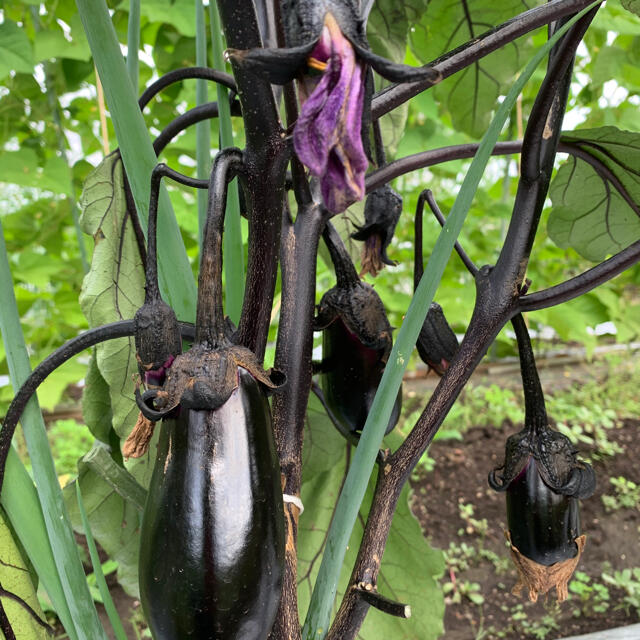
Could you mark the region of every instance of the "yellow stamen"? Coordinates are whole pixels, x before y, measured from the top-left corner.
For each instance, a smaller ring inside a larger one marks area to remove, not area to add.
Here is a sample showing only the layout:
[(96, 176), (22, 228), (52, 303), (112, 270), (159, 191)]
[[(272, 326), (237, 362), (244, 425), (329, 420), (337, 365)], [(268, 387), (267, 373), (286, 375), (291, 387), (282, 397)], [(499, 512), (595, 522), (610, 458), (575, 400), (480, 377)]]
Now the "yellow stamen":
[(327, 63), (316, 59), (317, 58), (309, 57), (307, 63), (308, 61), (308, 66), (312, 68), (320, 71), (324, 71), (327, 67)]

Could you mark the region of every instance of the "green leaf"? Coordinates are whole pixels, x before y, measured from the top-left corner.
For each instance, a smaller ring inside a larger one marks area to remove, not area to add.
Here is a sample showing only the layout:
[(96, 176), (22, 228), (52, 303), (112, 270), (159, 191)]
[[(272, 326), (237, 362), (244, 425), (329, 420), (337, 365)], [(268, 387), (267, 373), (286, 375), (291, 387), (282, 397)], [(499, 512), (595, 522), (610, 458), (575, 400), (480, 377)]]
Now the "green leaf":
[(82, 397), (82, 411), (85, 422), (93, 436), (104, 443), (108, 443), (112, 425), (112, 412), (108, 385), (100, 373), (94, 352), (91, 358), (85, 378), (85, 386)]
[[(83, 211), (80, 222), (84, 231), (94, 236), (95, 246), (91, 267), (84, 280), (80, 297), (80, 304), (91, 327), (119, 320), (132, 318), (144, 300), (144, 272), (132, 224), (127, 216), (122, 175), (122, 163), (118, 154), (114, 153), (107, 157), (87, 178), (80, 202)], [(109, 387), (114, 429), (121, 438), (126, 437), (134, 426), (138, 413), (134, 398), (134, 385), (132, 376), (138, 372), (133, 338), (124, 338), (106, 342), (96, 347), (98, 369)]]
[[(65, 36), (63, 31), (58, 25), (50, 23), (46, 30), (36, 33), (34, 44), (34, 57), (37, 62), (40, 62), (54, 58), (66, 58), (83, 61), (88, 61), (91, 57), (91, 53), (85, 38), (74, 38), (74, 40), (68, 40)], [(84, 36), (82, 29), (78, 33)]]
[[(486, 130), (497, 107), (498, 97), (506, 94), (515, 76), (528, 57), (528, 40), (518, 40), (481, 59), (435, 86), (435, 97), (451, 115), (453, 127), (479, 139)], [(413, 52), (422, 63), (430, 62), (442, 54), (480, 35), (495, 26), (541, 2), (526, 2), (522, 0), (507, 0), (500, 2), (489, 0), (470, 0), (466, 2), (451, 2), (447, 0), (432, 0), (422, 18), (415, 26), (410, 35), (410, 44)]]
[(195, 17), (192, 0), (145, 0), (141, 5), (141, 14), (152, 21), (163, 22), (171, 25), (179, 32), (183, 35), (193, 38), (196, 34), (196, 26)]
[[(4, 512), (0, 507), (0, 583), (5, 590), (21, 598), (46, 622), (38, 601), (29, 570), (13, 537)], [(46, 640), (49, 636), (45, 629), (35, 621), (33, 617), (17, 602), (7, 597), (2, 597), (2, 603), (12, 627), (18, 634), (19, 640)]]
[(621, 0), (622, 6), (629, 11), (639, 16), (640, 16), (640, 0)]
[(0, 25), (0, 80), (8, 76), (10, 71), (14, 71), (18, 73), (32, 73), (34, 64), (35, 63), (31, 44), (25, 31), (14, 22), (7, 20)]
[(38, 158), (36, 152), (32, 149), (27, 147), (23, 147), (19, 150), (15, 151), (5, 151), (0, 154), (0, 173), (3, 182), (18, 184), (24, 186), (37, 186)]
[(105, 447), (98, 444), (79, 463), (79, 477), (64, 488), (64, 498), (75, 530), (82, 533), (82, 522), (76, 498), (75, 482), (80, 482), (84, 505), (94, 538), (112, 559), (118, 563), (118, 581), (126, 592), (133, 597), (138, 597), (138, 567), (139, 531), (141, 520), (141, 497), (144, 491), (130, 475), (122, 468), (114, 469), (116, 465)]
[[(91, 561), (94, 570), (93, 577), (97, 585), (100, 599), (104, 606), (108, 617), (117, 640), (128, 640), (121, 621), (109, 592), (102, 566), (85, 509), (79, 483), (76, 483), (76, 488), (77, 500)], [(108, 563), (114, 565), (113, 560)]]
[[(405, 487), (399, 501), (386, 547), (378, 580), (378, 587), (381, 594), (412, 607), (411, 619), (398, 619), (371, 608), (357, 637), (367, 640), (411, 640), (418, 637), (422, 640), (436, 639), (442, 632), (443, 598), (437, 579), (443, 574), (444, 564), (441, 552), (431, 548), (422, 534), (420, 526), (411, 513), (408, 504), (408, 488)], [(306, 508), (299, 521), (298, 573), (299, 579), (298, 601), (301, 613), (306, 611), (326, 540), (326, 534), (346, 471), (347, 445), (328, 419), (317, 399), (312, 395), (309, 404), (303, 456), (303, 480), (301, 497)], [(339, 597), (343, 594), (348, 582), (363, 532), (362, 524), (365, 520), (373, 494), (375, 478), (369, 484), (358, 522), (352, 533), (338, 588)]]
[[(549, 193), (553, 205), (548, 222), (548, 233), (552, 240), (562, 248), (571, 247), (588, 260), (598, 261), (640, 239), (640, 218), (622, 197), (613, 182), (611, 176), (599, 175), (595, 168), (583, 159), (571, 155), (560, 168), (551, 185)], [(563, 135), (562, 140), (578, 146), (580, 151), (587, 154), (603, 164), (608, 171), (622, 184), (636, 204), (640, 203), (640, 134), (611, 127), (604, 127), (596, 129), (586, 129)]]

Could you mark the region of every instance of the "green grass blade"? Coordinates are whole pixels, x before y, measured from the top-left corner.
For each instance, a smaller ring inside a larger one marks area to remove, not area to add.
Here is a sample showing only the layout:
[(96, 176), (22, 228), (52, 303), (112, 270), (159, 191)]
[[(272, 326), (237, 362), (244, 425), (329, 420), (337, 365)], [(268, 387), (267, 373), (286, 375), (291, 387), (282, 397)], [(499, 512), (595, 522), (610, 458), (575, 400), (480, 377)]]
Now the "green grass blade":
[(8, 456), (0, 501), (43, 586), (46, 591), (59, 618), (72, 640), (77, 640), (77, 635), (54, 560), (36, 490), (32, 480), (18, 456), (12, 448)]
[[(225, 312), (237, 326), (241, 313), (244, 294), (244, 256), (242, 239), (240, 210), (237, 179), (229, 185), (224, 230), (223, 244), (225, 287)], [(217, 88), (217, 97), (219, 108), (220, 149), (233, 146), (233, 133), (228, 93), (226, 88), (218, 83)], [(212, 49), (214, 68), (222, 71), (225, 69), (223, 53), (224, 49), (221, 24), (216, 3), (210, 1), (209, 5), (212, 39)]]
[(102, 597), (104, 607), (117, 640), (128, 640), (121, 621), (110, 594), (102, 568), (98, 553), (84, 506), (80, 487), (80, 483), (75, 481), (77, 500), (90, 557), (93, 568), (97, 586)]
[[(148, 131), (138, 105), (125, 65), (105, 0), (75, 0), (102, 83), (126, 170), (140, 218), (144, 229), (147, 223), (151, 173), (157, 162)], [(159, 277), (163, 295), (180, 319), (193, 322), (195, 318), (196, 286), (168, 194), (163, 185), (159, 201), (158, 221)]]
[[(96, 640), (106, 637), (99, 621), (86, 581), (82, 565), (56, 473), (43, 419), (35, 396), (27, 405), (21, 420), (33, 471), (34, 478), (52, 552), (75, 629), (79, 637), (89, 637)], [(31, 371), (12, 285), (12, 280), (2, 228), (0, 223), (0, 321), (0, 328), (4, 342), (11, 381), (15, 392), (19, 389)]]
[(130, 0), (128, 21), (127, 44), (127, 53), (126, 64), (128, 73), (135, 96), (139, 93), (138, 85), (139, 73), (139, 58), (140, 36), (140, 0)]
[[(196, 149), (197, 177), (201, 179), (208, 179), (211, 168), (210, 154), (211, 150), (210, 125), (208, 121), (196, 123)], [(196, 66), (207, 66), (207, 50), (206, 17), (204, 6), (202, 0), (195, 0), (196, 30)], [(197, 193), (198, 215), (199, 243), (202, 250), (202, 243), (203, 231), (206, 218), (208, 193), (204, 190), (198, 188)], [(196, 104), (200, 105), (208, 102), (208, 81), (199, 78), (196, 82)]]
[(559, 38), (583, 15), (594, 7), (595, 2), (566, 23), (538, 50), (514, 84), (492, 120), (467, 173), (452, 209), (440, 234), (398, 334), (369, 414), (336, 507), (319, 572), (312, 595), (302, 634), (303, 640), (320, 640), (326, 636), (330, 621), (330, 615), (347, 546), (391, 413), (410, 355), (471, 204), (492, 150), (518, 96), (540, 62)]

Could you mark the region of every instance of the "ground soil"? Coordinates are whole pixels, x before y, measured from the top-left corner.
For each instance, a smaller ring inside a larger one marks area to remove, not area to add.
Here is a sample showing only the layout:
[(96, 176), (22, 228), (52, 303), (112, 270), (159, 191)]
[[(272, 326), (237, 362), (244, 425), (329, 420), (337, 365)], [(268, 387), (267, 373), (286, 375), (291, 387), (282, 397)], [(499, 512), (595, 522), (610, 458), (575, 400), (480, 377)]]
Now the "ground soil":
[[(511, 595), (510, 590), (516, 582), (516, 569), (481, 557), (478, 549), (487, 549), (503, 557), (508, 557), (504, 534), (506, 527), (505, 498), (488, 487), (487, 473), (502, 463), (505, 438), (522, 427), (504, 423), (501, 427), (475, 428), (465, 433), (463, 441), (436, 441), (429, 451), (436, 464), (430, 473), (423, 471), (413, 480), (412, 508), (433, 546), (446, 550), (452, 540), (458, 545), (464, 543), (476, 549), (468, 569), (460, 572), (449, 566), (443, 581), (457, 584), (448, 600), (461, 600), (446, 607), (444, 640), (481, 640), (528, 638), (555, 639), (639, 622), (636, 611), (614, 610), (622, 599), (623, 592), (610, 588), (610, 605), (606, 613), (596, 615), (582, 607), (575, 596), (561, 605), (555, 605), (555, 597), (533, 604)], [(599, 580), (604, 568), (610, 572), (630, 567), (640, 567), (640, 510), (624, 509), (607, 513), (600, 498), (605, 491), (611, 493), (608, 477), (622, 476), (640, 485), (640, 468), (637, 462), (640, 452), (640, 421), (627, 420), (610, 432), (610, 439), (622, 446), (623, 452), (593, 465), (600, 480), (595, 495), (581, 504), (582, 531), (587, 534), (587, 546), (577, 569)], [(473, 505), (476, 520), (487, 519), (486, 535), (460, 517), (460, 503)], [(478, 583), (484, 600), (481, 605), (473, 603), (458, 591), (465, 582)], [(543, 617), (553, 615), (557, 628), (546, 631)]]

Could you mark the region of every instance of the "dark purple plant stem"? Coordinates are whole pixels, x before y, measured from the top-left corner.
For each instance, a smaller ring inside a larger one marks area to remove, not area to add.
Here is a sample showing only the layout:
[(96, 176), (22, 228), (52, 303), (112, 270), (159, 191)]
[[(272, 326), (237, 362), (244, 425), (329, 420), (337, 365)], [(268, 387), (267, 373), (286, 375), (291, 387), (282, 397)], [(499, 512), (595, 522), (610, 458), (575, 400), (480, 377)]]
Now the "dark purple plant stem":
[(228, 182), (244, 169), (242, 152), (235, 148), (227, 148), (218, 153), (214, 161), (209, 183), (206, 225), (203, 232), (202, 252), (198, 282), (198, 295), (196, 315), (196, 343), (214, 349), (224, 345), (226, 337), (223, 304), (222, 271), (222, 237), (227, 198)]
[[(468, 329), (456, 355), (444, 373), (418, 421), (404, 442), (388, 459), (383, 473), (379, 473), (373, 500), (347, 591), (326, 640), (354, 640), (367, 612), (369, 606), (355, 595), (355, 588), (369, 584), (375, 588), (380, 564), (396, 505), (403, 486), (417, 462), (429, 445), (452, 405), (491, 343), (504, 325), (517, 311), (520, 277), (528, 260), (527, 239), (538, 220), (545, 197), (540, 197), (543, 181), (539, 178), (518, 189), (528, 196), (514, 203), (511, 226), (519, 225), (521, 236), (507, 238), (499, 258), (510, 266), (512, 260), (518, 265), (518, 269), (483, 267), (476, 273), (476, 300), (473, 313)], [(569, 75), (568, 63), (557, 57), (546, 73), (548, 77)], [(536, 149), (536, 145), (527, 138), (539, 132), (539, 123), (530, 119), (523, 145), (525, 149)], [(558, 89), (554, 82), (545, 82), (537, 100), (549, 103), (547, 93)], [(572, 36), (584, 26), (581, 20), (562, 40), (573, 40), (576, 48), (579, 42)], [(560, 125), (565, 103), (549, 123), (552, 128)], [(548, 122), (547, 114), (537, 110), (538, 117)], [(553, 161), (552, 154), (545, 154), (544, 162)], [(541, 174), (551, 169), (541, 165)]]
[[(316, 260), (319, 238), (328, 217), (328, 212), (320, 205), (312, 204), (300, 210), (294, 223), (285, 214), (281, 242), (282, 301), (274, 367), (286, 373), (287, 383), (282, 392), (274, 396), (272, 405), (275, 434), (283, 477), (283, 492), (299, 496), (301, 485), (303, 429), (312, 375), (311, 361), (313, 338), (312, 326), (315, 304), (315, 292)], [(297, 604), (297, 544), (298, 516), (297, 509), (288, 503), (285, 507), (287, 539), (283, 593), (276, 622), (270, 636), (271, 640), (296, 640), (301, 638)]]
[(172, 84), (188, 79), (204, 79), (219, 83), (233, 91), (236, 91), (236, 85), (233, 77), (228, 74), (209, 67), (190, 67), (179, 69), (166, 73), (156, 81), (147, 87), (138, 100), (139, 107), (142, 110), (148, 105), (150, 101), (164, 89)]
[(518, 306), (521, 311), (533, 311), (555, 306), (579, 296), (612, 279), (630, 267), (640, 262), (640, 239), (610, 258), (596, 266), (556, 286), (522, 296), (519, 300)]
[[(0, 600), (0, 630), (3, 634), (6, 640), (16, 640), (16, 637), (3, 605)], [(4, 591), (4, 589), (1, 590)]]
[[(427, 189), (422, 191), (419, 197), (415, 223), (415, 239), (416, 253), (414, 267), (414, 291), (417, 287), (422, 275), (423, 270), (422, 263), (422, 219), (424, 204), (426, 200), (434, 216), (441, 226), (444, 226), (446, 220), (442, 212), (439, 208), (431, 190)], [(457, 240), (454, 247), (461, 260), (471, 275), (475, 277), (478, 271), (477, 267)]]
[[(216, 101), (199, 105), (191, 109), (177, 117), (173, 120), (165, 127), (154, 141), (153, 146), (156, 154), (158, 157), (170, 141), (187, 128), (202, 121), (218, 117), (218, 105)], [(231, 114), (234, 116), (242, 116), (239, 102), (234, 100), (231, 104)]]
[[(242, 311), (237, 336), (240, 343), (255, 353), (259, 360), (263, 359), (268, 334), (276, 277), (284, 196), (284, 183), (290, 148), (283, 134), (271, 85), (266, 81), (232, 63), (243, 114), (246, 139), (244, 154), (246, 181), (244, 186), (249, 228), (247, 278)], [(228, 47), (242, 49), (262, 46), (255, 9), (252, 2), (239, 2), (235, 0), (217, 0)]]
[[(531, 9), (473, 39), (429, 64), (443, 79), (450, 76), (521, 36), (537, 28), (555, 21), (565, 16), (574, 14), (590, 4), (589, 0), (553, 0), (543, 5)], [(377, 119), (433, 85), (429, 80), (406, 84), (392, 85), (384, 89), (375, 96), (372, 105), (372, 117)]]
[(547, 417), (543, 392), (536, 365), (530, 338), (522, 313), (517, 313), (510, 319), (517, 339), (525, 403), (525, 424), (534, 428), (538, 426), (544, 429), (547, 425)]

